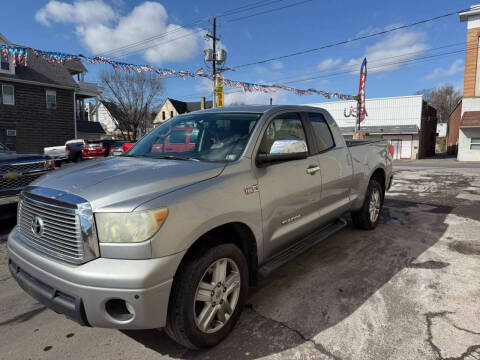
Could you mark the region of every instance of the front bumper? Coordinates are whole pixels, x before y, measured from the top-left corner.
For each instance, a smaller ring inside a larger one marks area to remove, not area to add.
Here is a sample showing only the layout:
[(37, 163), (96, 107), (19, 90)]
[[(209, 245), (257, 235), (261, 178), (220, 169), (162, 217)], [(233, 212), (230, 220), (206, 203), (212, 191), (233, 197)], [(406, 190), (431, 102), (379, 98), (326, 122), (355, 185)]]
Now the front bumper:
[[(65, 315), (83, 325), (98, 327), (126, 329), (145, 329), (165, 327), (169, 297), (174, 274), (180, 263), (183, 253), (155, 259), (133, 260), (98, 258), (81, 265), (73, 265), (49, 258), (24, 244), (15, 228), (10, 234), (8, 240), (9, 266), (11, 273), (24, 290), (50, 309)], [(105, 307), (110, 299), (120, 299), (130, 304), (133, 309), (133, 317), (126, 320), (112, 317)]]

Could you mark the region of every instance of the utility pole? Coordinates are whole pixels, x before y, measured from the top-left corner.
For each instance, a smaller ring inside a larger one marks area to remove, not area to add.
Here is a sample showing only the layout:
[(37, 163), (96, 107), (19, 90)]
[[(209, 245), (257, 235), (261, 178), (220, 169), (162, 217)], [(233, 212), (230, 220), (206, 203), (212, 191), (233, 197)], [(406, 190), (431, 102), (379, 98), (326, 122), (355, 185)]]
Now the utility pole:
[(206, 36), (212, 39), (213, 47), (212, 45), (213, 51), (213, 57), (212, 61), (213, 75), (214, 78), (213, 83), (213, 98), (212, 105), (215, 109), (216, 105), (216, 82), (217, 78), (216, 63), (216, 43), (218, 39), (217, 40), (216, 33), (216, 19), (217, 18), (213, 17), (212, 25), (213, 25), (212, 31), (212, 35), (210, 34), (206, 34)]

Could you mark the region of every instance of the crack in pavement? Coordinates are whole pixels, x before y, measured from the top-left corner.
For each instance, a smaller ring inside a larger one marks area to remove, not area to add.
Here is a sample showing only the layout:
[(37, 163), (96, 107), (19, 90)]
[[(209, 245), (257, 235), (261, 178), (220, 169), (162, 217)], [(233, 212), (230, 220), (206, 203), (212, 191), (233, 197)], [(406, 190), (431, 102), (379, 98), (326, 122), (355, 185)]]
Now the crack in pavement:
[[(439, 347), (433, 343), (432, 324), (432, 319), (438, 317), (443, 317), (448, 314), (452, 314), (454, 312), (444, 311), (442, 312), (429, 312), (424, 314), (426, 319), (427, 325), (427, 335), (428, 333), (427, 341), (437, 356), (437, 359), (442, 360), (465, 360), (469, 357), (478, 358), (480, 359), (480, 345), (473, 345), (467, 348), (468, 349), (458, 357), (451, 357), (445, 358), (441, 355), (441, 351)], [(454, 324), (451, 325), (459, 330), (464, 331), (476, 335), (480, 335), (480, 333), (470, 330), (462, 328)]]
[(268, 317), (261, 314), (251, 305), (250, 307), (253, 312), (254, 312), (259, 316), (269, 321), (276, 323), (292, 332), (293, 332), (298, 336), (305, 342), (309, 342), (314, 346), (316, 350), (325, 355), (335, 360), (342, 360), (341, 358), (329, 352), (322, 344), (318, 343), (317, 343), (312, 339), (310, 339), (305, 336), (298, 330), (290, 326), (285, 323)]

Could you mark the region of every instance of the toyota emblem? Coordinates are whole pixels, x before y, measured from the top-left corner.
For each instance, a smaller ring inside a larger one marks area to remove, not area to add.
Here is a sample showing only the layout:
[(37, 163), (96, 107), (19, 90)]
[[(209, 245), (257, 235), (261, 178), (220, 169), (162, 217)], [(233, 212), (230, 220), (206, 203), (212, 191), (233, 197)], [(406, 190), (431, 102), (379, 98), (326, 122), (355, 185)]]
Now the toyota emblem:
[(44, 222), (42, 218), (38, 216), (35, 216), (32, 223), (32, 230), (34, 234), (38, 237), (40, 237), (43, 235), (44, 229)]

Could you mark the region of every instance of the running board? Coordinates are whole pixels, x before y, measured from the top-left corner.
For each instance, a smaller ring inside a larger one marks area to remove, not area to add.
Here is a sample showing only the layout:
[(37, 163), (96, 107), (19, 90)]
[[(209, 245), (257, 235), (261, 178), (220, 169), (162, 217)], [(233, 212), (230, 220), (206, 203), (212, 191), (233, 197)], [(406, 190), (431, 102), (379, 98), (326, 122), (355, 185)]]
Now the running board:
[(343, 219), (340, 218), (309, 235), (302, 240), (293, 245), (276, 255), (259, 268), (258, 272), (260, 277), (266, 277), (275, 270), (312, 248), (325, 239), (347, 226), (347, 222)]

